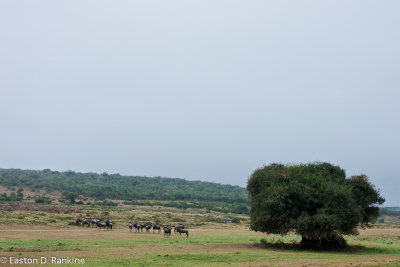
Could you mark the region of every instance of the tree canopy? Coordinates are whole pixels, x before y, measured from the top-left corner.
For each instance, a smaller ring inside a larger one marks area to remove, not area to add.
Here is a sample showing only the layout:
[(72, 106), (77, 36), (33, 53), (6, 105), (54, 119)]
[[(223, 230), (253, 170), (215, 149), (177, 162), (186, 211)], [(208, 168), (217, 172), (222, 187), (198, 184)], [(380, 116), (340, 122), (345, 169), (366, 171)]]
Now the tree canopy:
[(376, 219), (379, 214), (378, 206), (384, 202), (378, 191), (369, 181), (366, 175), (353, 176), (347, 179), (344, 170), (329, 163), (311, 163), (307, 164), (292, 165), (272, 164), (256, 170), (249, 178), (247, 188), (250, 199), (250, 216), (251, 220), (250, 227), (253, 230), (267, 233), (284, 235), (293, 230), (302, 237), (302, 245), (319, 248), (338, 247), (343, 247), (347, 244), (341, 235), (347, 234), (357, 234), (357, 226), (367, 226)]

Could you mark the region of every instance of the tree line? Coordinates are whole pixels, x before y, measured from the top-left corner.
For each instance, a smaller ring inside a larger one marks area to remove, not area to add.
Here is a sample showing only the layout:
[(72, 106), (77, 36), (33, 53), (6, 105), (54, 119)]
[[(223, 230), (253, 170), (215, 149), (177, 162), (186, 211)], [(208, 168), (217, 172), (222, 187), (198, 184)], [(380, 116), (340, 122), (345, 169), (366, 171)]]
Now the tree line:
[[(240, 213), (244, 214), (248, 213), (247, 205), (248, 201), (248, 196), (246, 190), (240, 186), (224, 185), (216, 183), (197, 181), (189, 181), (178, 178), (150, 177), (140, 176), (125, 176), (118, 174), (98, 173), (83, 173), (71, 171), (53, 171), (49, 169), (39, 170), (0, 169), (0, 185), (8, 187), (19, 187), (28, 188), (33, 191), (45, 190), (49, 192), (59, 191), (68, 199), (74, 202), (74, 196), (80, 195), (99, 200), (122, 200), (134, 202), (148, 200), (192, 202), (192, 204), (176, 204), (177, 206), (186, 207), (197, 207), (226, 212)], [(176, 205), (169, 202), (168, 206)], [(198, 203), (208, 203), (208, 205), (203, 205)]]

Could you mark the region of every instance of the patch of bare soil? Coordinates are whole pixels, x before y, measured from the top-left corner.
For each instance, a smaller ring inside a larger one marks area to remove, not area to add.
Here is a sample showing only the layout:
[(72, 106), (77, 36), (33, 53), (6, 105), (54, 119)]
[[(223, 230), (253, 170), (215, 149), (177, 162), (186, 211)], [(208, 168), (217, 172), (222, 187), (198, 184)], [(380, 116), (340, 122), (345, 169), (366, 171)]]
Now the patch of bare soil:
[(31, 248), (20, 248), (12, 247), (14, 248), (10, 248), (9, 251), (12, 252), (39, 252), (43, 251), (41, 249)]

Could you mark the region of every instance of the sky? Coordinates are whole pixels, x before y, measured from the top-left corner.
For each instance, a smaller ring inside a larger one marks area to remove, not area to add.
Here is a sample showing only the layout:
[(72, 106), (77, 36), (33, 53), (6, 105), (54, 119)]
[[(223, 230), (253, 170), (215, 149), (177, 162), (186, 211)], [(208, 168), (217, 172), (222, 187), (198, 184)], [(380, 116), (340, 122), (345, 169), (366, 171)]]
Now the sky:
[(182, 178), (245, 186), (248, 178), (255, 169), (275, 162), (288, 164), (328, 161), (345, 169), (347, 175), (367, 174), (386, 199), (385, 206), (400, 206), (399, 180), (400, 152), (400, 1), (336, 1), (281, 0), (273, 1), (202, 0), (140, 1), (27, 1), (1, 0), (0, 5), (0, 168), (68, 170)]

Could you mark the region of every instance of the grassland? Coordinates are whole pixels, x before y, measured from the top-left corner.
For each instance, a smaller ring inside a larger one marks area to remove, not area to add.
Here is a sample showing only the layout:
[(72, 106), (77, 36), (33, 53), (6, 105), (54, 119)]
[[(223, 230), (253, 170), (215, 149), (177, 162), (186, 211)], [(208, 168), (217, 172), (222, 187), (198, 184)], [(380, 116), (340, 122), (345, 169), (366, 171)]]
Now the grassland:
[[(29, 229), (14, 227), (2, 227), (0, 240), (1, 256), (28, 257), (69, 257), (83, 257), (86, 261), (85, 266), (231, 266), (324, 266), (377, 265), (389, 264), (393, 266), (400, 265), (400, 241), (398, 235), (400, 229), (372, 229), (362, 232), (359, 237), (348, 238), (350, 246), (347, 250), (325, 252), (313, 251), (304, 251), (299, 249), (287, 248), (278, 249), (274, 248), (266, 248), (259, 244), (259, 240), (266, 237), (261, 234), (254, 233), (240, 227), (231, 229), (209, 229), (203, 228), (191, 229), (189, 238), (173, 234), (167, 238), (160, 234), (135, 233), (122, 228), (109, 231), (94, 229), (85, 229), (74, 227), (62, 230), (50, 227), (33, 227)], [(267, 236), (269, 240), (276, 239), (288, 244), (300, 239), (296, 236), (279, 237), (275, 236)]]
[[(388, 225), (360, 231), (360, 236), (346, 237), (350, 245), (346, 250), (330, 251), (304, 251), (296, 245), (300, 238), (294, 234), (283, 237), (256, 233), (248, 230), (248, 218), (244, 216), (197, 210), (180, 210), (162, 207), (136, 207), (132, 208), (122, 207), (86, 207), (55, 212), (51, 209), (38, 209), (28, 210), (23, 206), (4, 206), (0, 213), (0, 256), (11, 257), (72, 257), (85, 259), (85, 266), (284, 266), (366, 266), (371, 265), (400, 266), (400, 228)], [(142, 233), (130, 232), (127, 225), (131, 221), (149, 221), (167, 224), (185, 223), (191, 232), (189, 238), (173, 234), (169, 237), (164, 237), (162, 233)], [(76, 226), (72, 223), (77, 216), (107, 218), (112, 218), (115, 223), (112, 231)], [(233, 218), (239, 219), (241, 223), (232, 223)], [(259, 243), (263, 237), (267, 246)]]

